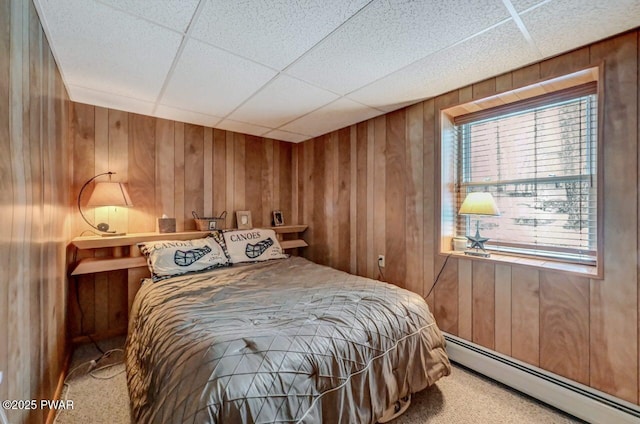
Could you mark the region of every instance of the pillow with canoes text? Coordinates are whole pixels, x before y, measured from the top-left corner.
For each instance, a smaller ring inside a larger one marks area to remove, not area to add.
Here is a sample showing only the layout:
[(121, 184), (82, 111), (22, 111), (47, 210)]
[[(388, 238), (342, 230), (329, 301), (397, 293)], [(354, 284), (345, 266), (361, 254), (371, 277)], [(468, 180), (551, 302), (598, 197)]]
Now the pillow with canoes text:
[(203, 271), (230, 265), (229, 257), (224, 244), (224, 238), (220, 232), (216, 231), (204, 238), (189, 240), (163, 240), (138, 243), (140, 250), (146, 257), (153, 281), (157, 281), (171, 277), (184, 274)]
[(289, 257), (283, 252), (273, 229), (251, 229), (249, 230), (227, 230), (223, 232), (224, 239), (229, 255), (231, 263), (256, 262), (264, 261), (274, 259), (280, 259)]

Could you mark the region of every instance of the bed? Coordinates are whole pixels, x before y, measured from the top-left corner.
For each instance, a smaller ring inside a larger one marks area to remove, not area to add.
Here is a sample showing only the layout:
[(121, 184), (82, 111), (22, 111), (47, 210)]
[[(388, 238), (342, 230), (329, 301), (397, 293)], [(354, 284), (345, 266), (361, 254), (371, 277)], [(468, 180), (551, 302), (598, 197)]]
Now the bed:
[(127, 381), (130, 393), (133, 419), (140, 423), (322, 423), (374, 423), (400, 399), (425, 388), (451, 372), (443, 338), (424, 300), (418, 295), (392, 285), (356, 276), (313, 263), (299, 256), (251, 264), (242, 264), (143, 284), (135, 299), (131, 313), (126, 350)]

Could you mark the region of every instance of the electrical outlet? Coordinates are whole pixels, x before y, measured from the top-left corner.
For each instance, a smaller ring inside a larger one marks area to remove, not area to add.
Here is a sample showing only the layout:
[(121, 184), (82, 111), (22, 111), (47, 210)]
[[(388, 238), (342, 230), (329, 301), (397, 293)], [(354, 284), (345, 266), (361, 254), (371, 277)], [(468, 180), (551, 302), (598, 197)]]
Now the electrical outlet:
[(378, 255), (378, 265), (380, 268), (384, 268), (385, 266), (385, 256), (383, 255)]

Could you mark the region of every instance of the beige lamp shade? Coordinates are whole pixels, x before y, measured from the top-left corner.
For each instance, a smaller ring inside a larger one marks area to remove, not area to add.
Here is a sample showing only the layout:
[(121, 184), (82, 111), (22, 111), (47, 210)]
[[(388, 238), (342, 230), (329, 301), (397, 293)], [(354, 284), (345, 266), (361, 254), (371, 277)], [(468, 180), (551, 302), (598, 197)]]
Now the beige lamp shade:
[(487, 192), (470, 192), (466, 197), (458, 213), (461, 215), (485, 215), (494, 216), (501, 215), (492, 195)]
[(132, 202), (127, 190), (126, 184), (117, 182), (97, 182), (93, 191), (87, 203), (88, 206), (118, 206), (129, 207), (133, 206)]

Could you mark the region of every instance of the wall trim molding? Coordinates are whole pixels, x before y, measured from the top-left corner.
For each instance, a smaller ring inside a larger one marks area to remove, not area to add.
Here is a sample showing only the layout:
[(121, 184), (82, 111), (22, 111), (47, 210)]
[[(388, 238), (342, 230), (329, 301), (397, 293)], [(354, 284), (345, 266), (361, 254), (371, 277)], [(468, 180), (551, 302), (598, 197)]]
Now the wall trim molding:
[[(61, 400), (66, 378), (68, 373), (71, 361), (72, 355), (72, 350), (67, 346), (67, 353), (65, 357), (64, 364), (60, 373), (57, 386), (55, 391), (52, 397), (52, 400)], [(54, 424), (59, 410), (51, 408), (47, 414), (45, 424)]]

